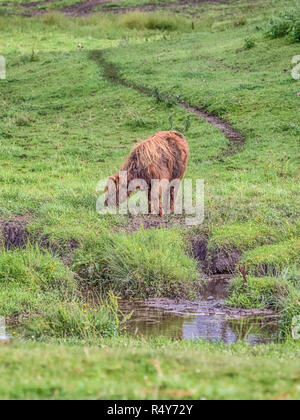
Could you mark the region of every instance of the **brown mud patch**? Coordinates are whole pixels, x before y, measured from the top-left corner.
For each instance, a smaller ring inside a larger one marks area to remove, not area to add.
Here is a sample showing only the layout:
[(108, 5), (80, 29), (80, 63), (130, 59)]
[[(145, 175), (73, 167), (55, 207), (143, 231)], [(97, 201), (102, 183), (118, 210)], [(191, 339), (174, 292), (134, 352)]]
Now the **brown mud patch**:
[(124, 223), (114, 229), (117, 232), (125, 232), (129, 234), (137, 231), (142, 229), (146, 230), (151, 229), (163, 229), (176, 227), (181, 226), (183, 227), (186, 226), (185, 220), (182, 216), (176, 217), (169, 217), (165, 216), (163, 217), (152, 215), (148, 215), (142, 216), (135, 216), (124, 219)]
[[(222, 155), (217, 157), (218, 159), (230, 156), (240, 152), (244, 146), (245, 140), (244, 136), (227, 121), (224, 120), (215, 115), (208, 112), (204, 109), (192, 106), (184, 102), (180, 101), (181, 102), (174, 102), (174, 104), (188, 110), (220, 130), (229, 141), (227, 148), (224, 151)], [(138, 85), (134, 82), (128, 81), (121, 76), (118, 68), (113, 64), (107, 61), (104, 56), (103, 51), (98, 50), (90, 52), (90, 58), (98, 62), (103, 69), (105, 78), (113, 83), (117, 83), (125, 87), (133, 89), (145, 95), (156, 98), (159, 94), (160, 101), (169, 101), (169, 98), (163, 98), (165, 96), (147, 87)]]
[(27, 3), (21, 3), (21, 6), (25, 8), (36, 7), (40, 6), (44, 4), (50, 3), (56, 1), (54, 0), (44, 0), (40, 1), (35, 1)]
[(240, 252), (236, 249), (229, 250), (224, 248), (218, 249), (209, 249), (208, 244), (207, 238), (196, 237), (191, 239), (194, 258), (200, 263), (202, 267), (204, 272), (208, 275), (224, 274), (228, 274), (232, 275), (236, 272), (236, 268), (237, 264), (239, 264), (241, 256)]
[[(94, 6), (92, 8), (88, 7), (88, 3), (94, 3), (88, 1), (83, 3), (82, 5), (86, 4), (87, 8), (83, 7), (78, 10), (74, 7), (71, 12), (73, 15), (80, 16), (92, 13), (93, 9), (101, 4), (108, 6), (101, 9), (96, 12), (98, 13), (110, 13), (119, 14), (137, 11), (146, 12), (153, 12), (158, 10), (167, 9), (171, 9), (175, 7), (181, 7), (201, 4), (206, 3), (225, 3), (224, 0), (194, 0), (176, 1), (165, 3), (150, 3), (127, 7), (122, 7), (117, 5), (118, 1), (111, 0), (111, 1), (104, 0), (100, 1)], [(63, 9), (61, 11), (65, 12)], [(97, 3), (97, 1), (94, 2)]]
[(78, 241), (74, 239), (70, 239), (61, 243), (61, 241), (56, 240), (52, 238), (51, 239), (49, 235), (45, 235), (41, 237), (37, 237), (33, 238), (33, 242), (37, 243), (41, 249), (47, 249), (53, 255), (59, 258), (68, 266), (72, 265), (72, 258), (74, 253), (80, 246)]
[[(157, 10), (168, 9), (179, 7), (188, 7), (192, 5), (196, 6), (201, 4), (210, 3), (218, 3), (225, 4), (225, 0), (196, 0), (174, 1), (167, 3), (150, 3), (126, 7), (118, 6), (118, 0), (88, 0), (76, 3), (72, 5), (56, 9), (49, 10), (45, 10), (38, 8), (48, 3), (54, 2), (54, 0), (41, 0), (39, 1), (34, 1), (27, 3), (23, 3), (19, 4), (26, 10), (26, 15), (33, 16), (40, 15), (57, 11), (65, 14), (69, 16), (79, 16), (77, 17), (87, 16), (93, 13), (111, 13), (118, 14), (136, 11), (152, 12)], [(96, 8), (102, 5), (108, 6), (102, 9), (95, 11)], [(11, 4), (1, 3), (0, 6), (5, 7), (11, 6)]]
[(31, 216), (28, 214), (23, 216), (13, 215), (11, 217), (8, 221), (0, 220), (0, 243), (3, 242), (3, 244), (6, 249), (21, 248), (25, 247), (29, 239), (29, 234), (26, 229), (26, 227), (29, 222)]
[(112, 2), (113, 1), (101, 0), (90, 0), (82, 2), (81, 2), (59, 9), (60, 12), (70, 16), (84, 16), (89, 14), (92, 13), (93, 9), (94, 9), (100, 5), (104, 4), (108, 4)]
[(0, 245), (4, 246), (7, 250), (18, 249), (24, 249), (28, 243), (35, 244), (39, 246), (42, 249), (50, 251), (54, 255), (62, 259), (62, 261), (68, 265), (70, 263), (73, 253), (79, 246), (78, 240), (70, 239), (61, 243), (47, 235), (40, 235), (37, 233), (33, 234), (27, 231), (27, 227), (32, 217), (31, 213), (23, 216), (13, 215), (7, 220), (0, 219)]
[(143, 301), (143, 304), (147, 305), (148, 307), (159, 308), (175, 314), (183, 316), (194, 315), (223, 315), (231, 319), (254, 316), (274, 316), (279, 317), (272, 310), (260, 308), (258, 309), (246, 309), (229, 307), (221, 300), (204, 300), (194, 301), (180, 300), (182, 299), (175, 300), (167, 298), (155, 298), (153, 299), (147, 299)]

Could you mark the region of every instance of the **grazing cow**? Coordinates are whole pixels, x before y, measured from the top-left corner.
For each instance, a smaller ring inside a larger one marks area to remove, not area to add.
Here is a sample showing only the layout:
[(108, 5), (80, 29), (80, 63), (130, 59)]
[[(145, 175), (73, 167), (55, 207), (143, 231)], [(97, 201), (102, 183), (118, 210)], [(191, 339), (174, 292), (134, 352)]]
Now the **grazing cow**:
[[(162, 198), (163, 191), (161, 186), (159, 186), (158, 197), (158, 203), (159, 211), (156, 204), (152, 203), (154, 195), (151, 194), (152, 180), (166, 180), (170, 182), (176, 180), (181, 180), (184, 176), (186, 169), (189, 153), (188, 145), (185, 138), (180, 132), (173, 131), (160, 132), (136, 145), (121, 168), (121, 170), (127, 174), (127, 187), (131, 181), (139, 179), (145, 181), (148, 187), (142, 189), (148, 191), (148, 205), (149, 213), (157, 212), (163, 217)], [(120, 183), (122, 182), (119, 174), (114, 174), (108, 180), (114, 183), (116, 194), (115, 204), (118, 205), (127, 199), (131, 192), (126, 188), (126, 194), (120, 194)], [(177, 189), (173, 187), (170, 190), (170, 212), (173, 213), (175, 205)], [(106, 194), (105, 204), (108, 205), (109, 201), (109, 189), (108, 184), (105, 190)]]

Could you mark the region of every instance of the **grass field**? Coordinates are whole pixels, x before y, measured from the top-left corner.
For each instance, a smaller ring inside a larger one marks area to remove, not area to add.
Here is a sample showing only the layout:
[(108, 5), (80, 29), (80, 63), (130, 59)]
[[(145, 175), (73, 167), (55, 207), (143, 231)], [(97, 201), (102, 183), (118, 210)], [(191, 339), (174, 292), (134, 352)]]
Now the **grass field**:
[(299, 375), (299, 346), (291, 343), (284, 346), (265, 346), (253, 348), (243, 345), (236, 345), (230, 348), (186, 341), (174, 343), (163, 340), (153, 342), (137, 341), (133, 342), (124, 340), (120, 341), (104, 341), (100, 347), (76, 345), (38, 344), (31, 343), (2, 348), (0, 354), (0, 394), (2, 399), (160, 399), (207, 399), (211, 400), (248, 399), (267, 399), (280, 400), (299, 399), (300, 386)]
[[(8, 249), (5, 231), (0, 238), (0, 315), (14, 326), (25, 325), (26, 336), (38, 339), (39, 343), (23, 342), (0, 348), (0, 398), (271, 398), (299, 399), (299, 342), (291, 342), (291, 323), (294, 316), (300, 315), (299, 169), (300, 155), (299, 81), (292, 77), (292, 58), (299, 54), (298, 29), (299, 11), (296, 1), (231, 0), (225, 3), (204, 3), (166, 7), (160, 12), (101, 13), (109, 4), (97, 6), (98, 12), (82, 17), (70, 17), (54, 11), (80, 2), (44, 2), (29, 9), (43, 11), (43, 15), (25, 17), (19, 1), (6, 1), (7, 6), (0, 6), (0, 54), (7, 59), (7, 78), (0, 81), (0, 228), (11, 223), (21, 236), (22, 248)], [(230, 289), (229, 304), (247, 308), (267, 306), (283, 314), (280, 334), (287, 342), (251, 349), (240, 344), (226, 349), (221, 345), (209, 346), (202, 343), (153, 343), (128, 341), (116, 316), (116, 294), (128, 297), (195, 297), (203, 268), (193, 257), (190, 240), (196, 237), (205, 239), (211, 252), (237, 252), (246, 268), (248, 283), (245, 287), (237, 273)], [(205, 180), (205, 220), (201, 226), (186, 229), (180, 217), (166, 217), (170, 227), (128, 233), (133, 219), (113, 215), (101, 216), (96, 212), (97, 182), (118, 171), (125, 157), (136, 143), (159, 130), (179, 129), (187, 137), (191, 153), (186, 177)], [(188, 110), (178, 106), (177, 102), (200, 108), (229, 122), (245, 139), (236, 149), (219, 129)], [(85, 308), (87, 291), (103, 303), (89, 312)], [(115, 4), (121, 7), (140, 6), (148, 2), (128, 0)], [(125, 389), (119, 379), (127, 373), (133, 376), (130, 388)], [(57, 369), (66, 371), (62, 385), (58, 386)], [(105, 390), (99, 389), (100, 379), (107, 384)]]

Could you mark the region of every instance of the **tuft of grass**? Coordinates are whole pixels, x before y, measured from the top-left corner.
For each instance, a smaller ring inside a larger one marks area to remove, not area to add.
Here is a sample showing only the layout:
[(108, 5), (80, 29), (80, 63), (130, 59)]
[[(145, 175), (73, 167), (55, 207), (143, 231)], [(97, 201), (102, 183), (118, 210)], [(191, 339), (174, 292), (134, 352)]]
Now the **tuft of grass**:
[(293, 289), (285, 300), (281, 302), (282, 304), (281, 312), (282, 318), (279, 334), (281, 339), (286, 339), (291, 336), (292, 329), (296, 326), (293, 323), (295, 317), (300, 317), (300, 287)]
[(25, 337), (33, 337), (36, 339), (43, 339), (50, 337), (58, 339), (77, 339), (86, 341), (89, 340), (100, 340), (106, 337), (112, 337), (117, 336), (120, 332), (121, 326), (123, 322), (119, 320), (118, 313), (118, 303), (117, 299), (112, 293), (108, 293), (107, 300), (99, 300), (96, 305), (83, 303), (78, 300), (74, 300), (70, 302), (61, 302), (56, 305), (51, 306), (40, 316), (34, 317), (27, 321), (24, 326), (25, 332)]
[(25, 127), (30, 125), (32, 121), (32, 120), (31, 116), (27, 113), (21, 113), (17, 115), (16, 114), (15, 123), (18, 127)]
[(278, 338), (282, 340), (286, 339), (291, 336), (291, 331), (294, 326), (293, 323), (294, 318), (300, 316), (300, 292), (299, 269), (283, 271), (278, 277), (249, 277), (246, 282), (240, 277), (232, 280), (229, 289), (229, 296), (227, 300), (227, 305), (235, 307), (241, 307), (246, 309), (259, 308), (266, 308), (274, 310), (280, 315), (281, 319), (280, 326), (278, 334)]
[(40, 19), (42, 23), (51, 26), (55, 26), (61, 28), (62, 28), (69, 25), (70, 19), (69, 19), (63, 14), (58, 12), (52, 11), (54, 12), (50, 12), (43, 15)]
[(281, 271), (286, 267), (292, 266), (296, 264), (299, 268), (300, 262), (300, 241), (296, 239), (286, 241), (271, 245), (264, 245), (250, 250), (243, 255), (243, 260), (250, 271), (259, 275), (271, 274), (275, 274)]
[(58, 259), (46, 252), (42, 252), (36, 247), (29, 247), (23, 250), (6, 251), (0, 252), (0, 299), (1, 303), (0, 316), (9, 317), (30, 313), (38, 313), (45, 305), (74, 296), (76, 289), (76, 282), (72, 272)]
[(279, 236), (279, 233), (277, 229), (260, 223), (256, 223), (253, 221), (242, 223), (228, 223), (224, 225), (218, 225), (211, 227), (210, 246), (218, 248), (224, 247), (229, 249), (232, 248), (236, 248), (240, 250), (246, 250), (250, 248), (270, 242), (276, 241)]
[(256, 46), (256, 42), (253, 37), (249, 36), (247, 36), (244, 41), (244, 48), (245, 50), (249, 50), (255, 47)]
[(100, 339), (104, 337), (117, 335), (120, 331), (122, 323), (118, 317), (118, 305), (117, 298), (109, 292), (106, 299), (98, 298), (95, 304), (85, 304), (73, 274), (60, 260), (54, 257), (47, 252), (42, 252), (36, 247), (29, 247), (23, 250), (3, 251), (0, 255), (0, 300), (1, 304), (0, 315), (4, 317), (10, 322), (15, 322), (29, 318), (24, 324), (22, 328), (25, 337), (33, 337), (37, 339), (43, 339), (47, 337), (54, 337), (58, 339), (74, 338), (86, 340), (91, 338)]
[(278, 309), (278, 301), (285, 298), (287, 296), (289, 289), (288, 283), (282, 280), (272, 277), (248, 277), (246, 285), (242, 278), (239, 277), (232, 280), (229, 289), (229, 297), (227, 300), (227, 305), (235, 307), (239, 307), (247, 309), (256, 308), (263, 308)]
[(273, 39), (279, 38), (288, 37), (294, 42), (300, 42), (300, 9), (288, 9), (276, 16), (270, 19), (268, 24), (265, 29), (265, 35), (270, 38)]
[(141, 30), (146, 29), (150, 30), (171, 31), (180, 31), (188, 29), (190, 30), (191, 26), (189, 21), (185, 18), (179, 15), (175, 15), (163, 13), (156, 12), (150, 13), (145, 13), (136, 11), (138, 12), (133, 12), (127, 13), (119, 17), (118, 21), (119, 25), (125, 27), (125, 28)]
[(90, 257), (86, 260), (81, 260), (82, 256), (80, 250), (75, 259), (74, 269), (79, 270), (80, 276), (105, 290), (112, 290), (116, 293), (125, 297), (136, 297), (140, 298), (151, 297), (169, 297), (196, 298), (199, 287), (199, 276), (195, 260), (187, 255), (188, 248), (185, 240), (181, 234), (171, 230), (162, 229), (158, 230), (142, 230), (130, 235), (123, 233), (108, 233), (103, 235), (96, 251), (91, 251)]
[(16, 283), (20, 285), (24, 284), (29, 288), (33, 290), (40, 289), (45, 291), (54, 290), (62, 293), (74, 291), (75, 285), (76, 284), (73, 276), (69, 269), (63, 264), (61, 260), (55, 257), (46, 251), (42, 251), (38, 247), (30, 246), (22, 250), (18, 249), (9, 251), (0, 252), (0, 275), (2, 286)]

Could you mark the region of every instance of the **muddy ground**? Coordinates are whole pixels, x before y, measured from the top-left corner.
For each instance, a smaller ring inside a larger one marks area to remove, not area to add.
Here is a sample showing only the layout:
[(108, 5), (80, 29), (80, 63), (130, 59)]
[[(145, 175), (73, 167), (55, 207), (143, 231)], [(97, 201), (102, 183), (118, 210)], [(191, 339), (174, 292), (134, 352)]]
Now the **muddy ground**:
[(144, 302), (147, 306), (162, 309), (175, 314), (184, 316), (193, 315), (223, 315), (231, 319), (238, 319), (253, 316), (275, 316), (273, 311), (266, 309), (249, 309), (233, 308), (226, 305), (223, 301), (216, 300), (212, 297), (208, 300), (193, 301), (166, 299), (168, 298), (146, 299)]
[(13, 215), (7, 221), (0, 219), (0, 244), (4, 245), (5, 249), (21, 248), (25, 247), (26, 244), (29, 238), (29, 234), (26, 229), (26, 227), (30, 219), (30, 215), (27, 214), (23, 216)]
[[(88, 0), (73, 4), (73, 5), (61, 8), (56, 10), (69, 16), (86, 16), (92, 13), (95, 13), (95, 9), (99, 6), (103, 5), (107, 5), (108, 7), (98, 10), (97, 13), (124, 13), (134, 11), (153, 11), (165, 9), (173, 9), (177, 7), (181, 7), (188, 6), (192, 4), (195, 5), (205, 3), (225, 3), (225, 0), (193, 0), (177, 1), (166, 3), (151, 3), (128, 7), (117, 6), (118, 0)], [(47, 13), (54, 11), (44, 10), (41, 7), (45, 4), (53, 2), (55, 0), (42, 0), (40, 1), (36, 1), (20, 4), (24, 9), (24, 13), (28, 16), (41, 15)], [(1, 3), (0, 6), (11, 6), (11, 4)], [(110, 6), (113, 3), (111, 7)]]

